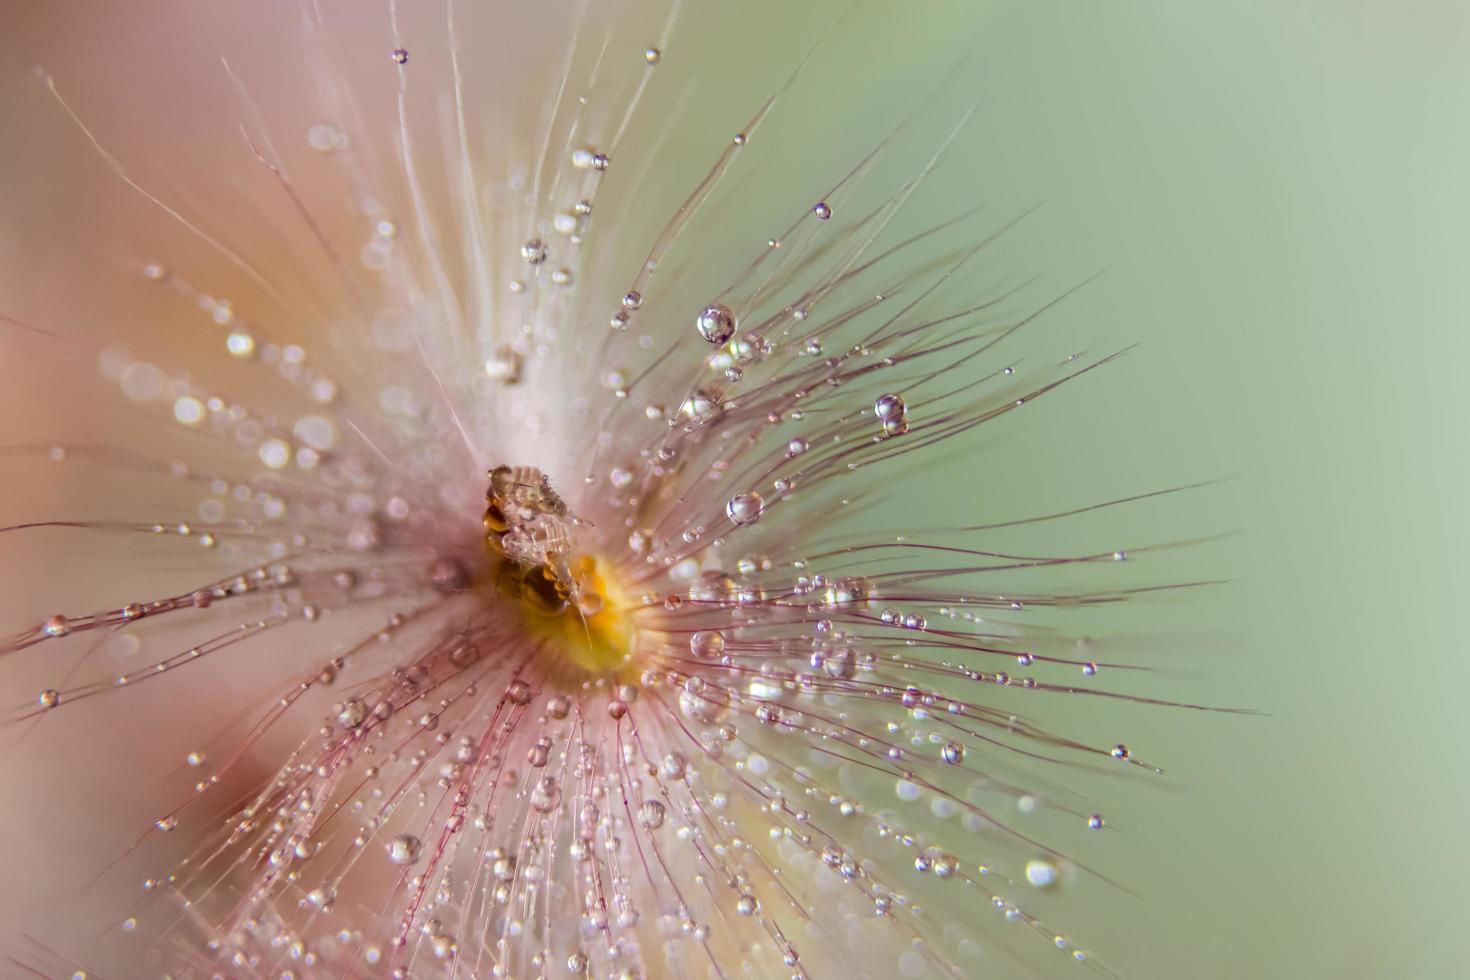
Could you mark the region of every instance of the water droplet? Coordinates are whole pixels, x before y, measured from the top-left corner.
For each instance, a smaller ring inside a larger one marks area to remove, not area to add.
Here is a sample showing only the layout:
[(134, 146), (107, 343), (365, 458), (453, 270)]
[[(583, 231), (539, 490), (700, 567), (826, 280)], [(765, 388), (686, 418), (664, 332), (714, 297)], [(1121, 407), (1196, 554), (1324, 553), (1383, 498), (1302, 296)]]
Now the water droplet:
[(727, 306), (717, 302), (707, 305), (696, 318), (696, 326), (701, 336), (710, 343), (717, 346), (727, 343), (737, 330), (737, 324), (735, 316)]
[(718, 631), (705, 630), (695, 632), (690, 638), (689, 642), (691, 653), (698, 658), (711, 661), (718, 660), (725, 650), (726, 642), (723, 634)]
[(544, 262), (547, 257), (547, 250), (545, 244), (538, 238), (532, 238), (524, 243), (521, 247), (521, 256), (533, 266)]
[(646, 829), (653, 830), (663, 826), (666, 816), (666, 808), (661, 802), (654, 800), (647, 800), (641, 804), (638, 813), (639, 824)]
[(906, 405), (903, 398), (897, 394), (884, 394), (875, 401), (873, 409), (876, 417), (881, 421), (887, 421), (891, 419), (902, 419), (906, 414)]
[(407, 49), (401, 48), (396, 48), (391, 52), (391, 57), (394, 62), (399, 65), (403, 65), (407, 63), (409, 56)]
[(761, 517), (764, 507), (764, 502), (760, 494), (754, 491), (748, 491), (735, 494), (728, 502), (726, 510), (728, 518), (736, 525), (747, 525), (755, 523)]
[(812, 207), (812, 213), (819, 219), (824, 221), (830, 218), (832, 214), (832, 208), (825, 202), (820, 202)]
[(1095, 830), (1103, 828), (1105, 824), (1104, 818), (1099, 814), (1093, 814), (1088, 818), (1087, 823), (1088, 828)]
[(1130, 750), (1126, 744), (1119, 743), (1109, 751), (1113, 758), (1121, 760), (1128, 760), (1130, 757)]
[(1046, 888), (1056, 883), (1058, 876), (1058, 867), (1051, 861), (1044, 858), (1037, 858), (1028, 862), (1025, 867), (1025, 875), (1028, 882), (1032, 885), (1039, 888)]
[(360, 700), (354, 699), (344, 704), (337, 714), (337, 720), (344, 728), (353, 729), (363, 724), (368, 714), (366, 706)]
[(650, 66), (658, 63), (661, 57), (661, 53), (659, 49), (655, 47), (648, 47), (644, 53), (644, 59)]
[(516, 384), (520, 380), (523, 363), (522, 357), (508, 345), (502, 345), (484, 362), (485, 373), (491, 380), (507, 385)]
[(40, 707), (48, 709), (53, 708), (59, 704), (61, 699), (59, 692), (53, 689), (48, 689), (41, 692), (37, 700)]
[(965, 747), (961, 743), (952, 740), (945, 743), (941, 749), (940, 755), (943, 761), (950, 764), (959, 764), (964, 760), (965, 754)]
[(238, 330), (229, 334), (226, 340), (226, 348), (231, 355), (242, 360), (251, 358), (255, 355), (257, 346), (255, 338), (247, 332)]
[(422, 852), (422, 842), (416, 837), (407, 833), (394, 836), (386, 845), (386, 850), (390, 861), (399, 865), (411, 865), (418, 860)]

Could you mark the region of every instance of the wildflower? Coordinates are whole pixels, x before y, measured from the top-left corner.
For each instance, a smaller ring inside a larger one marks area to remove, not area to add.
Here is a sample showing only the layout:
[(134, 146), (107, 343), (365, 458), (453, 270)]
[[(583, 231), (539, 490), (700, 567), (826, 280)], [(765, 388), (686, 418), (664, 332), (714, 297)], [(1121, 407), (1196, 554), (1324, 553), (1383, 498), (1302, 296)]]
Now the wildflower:
[[(74, 443), (46, 451), (77, 474), (129, 473), (152, 488), (124, 520), (68, 518), (28, 532), (118, 535), (133, 543), (111, 571), (121, 589), (160, 536), (183, 585), (147, 589), (101, 612), (87, 595), (12, 636), (4, 652), (77, 650), (101, 637), (142, 640), (110, 677), (84, 658), (51, 674), (23, 717), (82, 711), (106, 694), (146, 712), (148, 692), (184, 678), (229, 709), (179, 747), (180, 778), (146, 794), (162, 805), (135, 853), (156, 896), (129, 913), (129, 932), (155, 930), (164, 969), (214, 968), (261, 976), (737, 975), (966, 974), (965, 944), (997, 942), (1012, 921), (1082, 962), (1089, 956), (1027, 910), (1028, 888), (1077, 873), (1070, 859), (1022, 826), (1016, 812), (1069, 809), (1025, 781), (1046, 757), (1149, 768), (1111, 738), (1093, 746), (1056, 733), (1041, 719), (1083, 687), (1103, 667), (1035, 614), (1116, 601), (1124, 592), (1035, 587), (1035, 570), (1118, 562), (1124, 552), (1016, 553), (989, 545), (986, 527), (933, 528), (882, 503), (893, 491), (922, 500), (924, 469), (1114, 354), (1019, 371), (1011, 363), (1034, 321), (1059, 299), (988, 282), (978, 266), (1002, 226), (976, 233), (972, 214), (900, 235), (905, 207), (945, 156), (941, 134), (894, 183), (880, 166), (906, 146), (902, 122), (831, 175), (776, 159), (809, 196), (784, 212), (738, 183), (767, 123), (802, 84), (807, 57), (746, 113), (656, 226), (646, 228), (650, 185), (678, 182), (641, 115), (681, 49), (674, 15), (648, 36), (576, 34), (535, 141), (501, 145), (481, 127), (456, 8), (444, 38), (397, 15), (375, 71), (392, 74), (392, 107), (363, 121), (327, 67), (322, 118), (304, 136), (326, 163), (284, 149), (248, 78), (225, 66), (243, 119), (238, 147), (266, 183), (261, 211), (290, 225), (293, 268), (237, 226), (227, 235), (134, 175), (48, 76), (43, 84), (116, 176), (190, 247), (137, 269), (173, 322), (212, 332), (212, 355), (166, 341), (103, 347), (98, 362), (149, 433), (131, 445)], [(444, 152), (424, 136), (422, 85), (445, 107)], [(730, 209), (756, 212), (770, 236), (732, 241)], [(383, 128), (395, 134), (389, 177), (373, 149)], [(250, 678), (238, 697), (220, 695), (232, 665)], [(1073, 824), (1102, 831), (1104, 816), (1077, 812)]]

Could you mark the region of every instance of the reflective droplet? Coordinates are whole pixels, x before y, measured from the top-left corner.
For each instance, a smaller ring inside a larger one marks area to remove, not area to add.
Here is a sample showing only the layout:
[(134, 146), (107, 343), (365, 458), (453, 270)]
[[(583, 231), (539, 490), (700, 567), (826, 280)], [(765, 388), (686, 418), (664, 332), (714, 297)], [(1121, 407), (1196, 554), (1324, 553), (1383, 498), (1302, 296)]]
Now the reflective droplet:
[(661, 54), (660, 50), (655, 47), (648, 47), (644, 53), (644, 58), (647, 63), (651, 65), (657, 64), (660, 60)]
[(718, 660), (725, 650), (726, 642), (723, 634), (718, 631), (705, 630), (695, 632), (690, 638), (689, 644), (691, 652), (695, 657), (705, 660)]
[(761, 517), (764, 507), (764, 502), (760, 494), (754, 491), (749, 491), (736, 494), (728, 500), (726, 511), (729, 518), (735, 525), (747, 525), (755, 523)]
[(392, 60), (399, 65), (403, 65), (407, 63), (409, 56), (409, 52), (403, 48), (395, 48), (391, 54)]
[(639, 807), (638, 816), (640, 825), (646, 829), (652, 830), (660, 828), (664, 824), (666, 816), (666, 808), (661, 802), (654, 800), (647, 800)]
[(956, 741), (948, 741), (942, 746), (940, 754), (943, 761), (950, 764), (959, 764), (964, 760), (965, 754), (965, 747), (960, 743)]
[(360, 726), (366, 719), (368, 713), (366, 706), (360, 701), (355, 699), (344, 704), (337, 714), (337, 720), (345, 728), (351, 729)]
[(820, 202), (812, 207), (812, 212), (819, 220), (826, 220), (830, 218), (832, 214), (832, 208), (825, 202)]
[(711, 303), (704, 308), (696, 318), (696, 326), (701, 336), (710, 343), (717, 346), (727, 343), (737, 330), (736, 317), (728, 307), (720, 303)]
[(422, 852), (422, 844), (418, 837), (406, 833), (397, 835), (390, 840), (386, 846), (386, 851), (391, 862), (400, 865), (409, 865), (415, 863), (419, 858)]
[(882, 421), (902, 418), (906, 413), (906, 406), (902, 397), (897, 394), (884, 394), (875, 401), (873, 410), (877, 418)]
[(722, 414), (723, 408), (720, 402), (710, 394), (702, 390), (697, 390), (680, 405), (680, 414), (691, 421), (702, 424), (707, 424), (715, 420)]
[(48, 709), (53, 708), (59, 704), (61, 699), (59, 692), (53, 689), (48, 689), (41, 692), (37, 700), (40, 707)]
[(522, 257), (533, 266), (544, 262), (547, 257), (547, 250), (543, 242), (538, 238), (533, 238), (524, 243), (521, 248)]
[(491, 380), (507, 385), (515, 384), (520, 380), (523, 363), (522, 357), (508, 345), (502, 345), (484, 362), (485, 373)]
[(1058, 867), (1051, 861), (1044, 858), (1037, 858), (1028, 862), (1025, 867), (1025, 875), (1028, 882), (1035, 887), (1042, 888), (1048, 887), (1056, 883), (1058, 876)]

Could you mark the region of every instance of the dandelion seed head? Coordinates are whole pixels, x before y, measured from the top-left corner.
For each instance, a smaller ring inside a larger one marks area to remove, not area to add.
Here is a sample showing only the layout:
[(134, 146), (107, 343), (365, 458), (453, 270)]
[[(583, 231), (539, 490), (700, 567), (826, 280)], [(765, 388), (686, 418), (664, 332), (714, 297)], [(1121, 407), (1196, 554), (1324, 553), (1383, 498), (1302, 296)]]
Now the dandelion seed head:
[[(1075, 831), (1078, 816), (1048, 795), (1020, 789), (1041, 756), (1134, 760), (1113, 734), (1095, 747), (1052, 729), (1042, 694), (1064, 694), (1109, 657), (1067, 649), (1067, 627), (1046, 614), (1097, 599), (1022, 573), (1047, 564), (1083, 567), (1100, 557), (1015, 555), (962, 528), (935, 529), (919, 504), (926, 466), (1026, 401), (1073, 379), (1078, 365), (1016, 380), (997, 361), (1040, 306), (991, 309), (1004, 290), (970, 282), (975, 242), (995, 229), (901, 231), (906, 208), (945, 140), (902, 150), (900, 120), (866, 152), (810, 176), (761, 129), (802, 85), (805, 60), (747, 109), (722, 119), (696, 175), (664, 168), (678, 120), (640, 121), (678, 60), (673, 18), (648, 47), (610, 29), (606, 57), (580, 33), (550, 83), (531, 135), (478, 126), (468, 31), (391, 50), (389, 98), (363, 127), (352, 86), (323, 61), (318, 105), (289, 145), (245, 78), (230, 76), (264, 220), (217, 231), (126, 178), (190, 246), (129, 273), (198, 345), (99, 352), (106, 383), (161, 433), (124, 450), (67, 447), (57, 463), (114, 468), (153, 482), (130, 520), (74, 521), (91, 533), (180, 545), (182, 584), (103, 607), (86, 599), (18, 634), (6, 652), (64, 650), (93, 633), (147, 639), (96, 675), (60, 671), (29, 708), (62, 718), (106, 693), (141, 697), (217, 669), (225, 709), (168, 750), (185, 781), (149, 796), (173, 852), (144, 835), (147, 891), (174, 902), (138, 913), (149, 923), (182, 913), (162, 960), (290, 976), (652, 976), (739, 964), (752, 975), (818, 976), (870, 960), (901, 976), (961, 975), (964, 943), (1007, 943), (999, 924), (1022, 921), (1049, 948), (1055, 933), (1025, 909), (1043, 818)], [(118, 586), (147, 561), (141, 546), (118, 563)], [(905, 497), (897, 527), (876, 504), (891, 493)], [(742, 182), (762, 160), (771, 200)], [(996, 664), (1036, 667), (1037, 678), (1014, 679)]]

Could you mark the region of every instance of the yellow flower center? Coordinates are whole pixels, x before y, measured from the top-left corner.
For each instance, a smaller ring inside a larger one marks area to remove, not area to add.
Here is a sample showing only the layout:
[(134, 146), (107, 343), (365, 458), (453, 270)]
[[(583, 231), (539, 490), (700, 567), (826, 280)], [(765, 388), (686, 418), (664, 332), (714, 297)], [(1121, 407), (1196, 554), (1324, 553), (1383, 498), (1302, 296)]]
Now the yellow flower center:
[[(600, 571), (596, 558), (575, 553), (575, 528), (580, 524), (540, 471), (533, 468), (500, 466), (490, 471), (485, 518), (486, 546), (492, 558), (492, 581), (499, 598), (515, 606), (532, 638), (544, 641), (556, 654), (556, 662), (569, 664), (588, 674), (618, 674), (631, 663), (637, 634), (624, 611), (629, 608), (621, 592)], [(560, 674), (552, 664), (551, 674)]]

